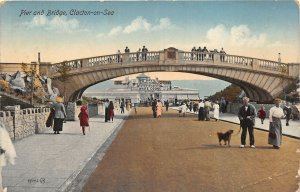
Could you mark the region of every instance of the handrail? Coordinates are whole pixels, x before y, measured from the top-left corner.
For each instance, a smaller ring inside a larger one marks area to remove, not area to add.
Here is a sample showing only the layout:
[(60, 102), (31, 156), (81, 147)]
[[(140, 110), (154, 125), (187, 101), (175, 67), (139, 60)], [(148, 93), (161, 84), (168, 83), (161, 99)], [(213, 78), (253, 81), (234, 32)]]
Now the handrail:
[[(253, 58), (243, 56), (231, 55), (223, 53), (207, 52), (191, 52), (177, 51), (181, 56), (177, 59), (183, 61), (183, 64), (189, 62), (198, 63), (200, 64), (205, 63), (218, 64), (216, 63), (240, 65), (244, 67), (253, 68), (255, 64), (256, 67), (263, 70), (267, 70), (275, 72), (279, 72), (282, 74), (288, 74), (288, 66), (287, 64), (269, 60)], [(139, 62), (147, 64), (150, 62), (155, 62), (159, 63), (160, 59), (160, 54), (164, 54), (164, 51), (152, 51), (148, 52), (132, 52), (128, 53), (114, 54), (92, 57), (72, 60), (66, 61), (67, 65), (73, 69), (77, 69), (84, 68), (100, 66), (111, 64), (117, 64), (124, 65)], [(49, 68), (55, 73), (59, 65), (63, 64), (63, 62), (54, 64)]]

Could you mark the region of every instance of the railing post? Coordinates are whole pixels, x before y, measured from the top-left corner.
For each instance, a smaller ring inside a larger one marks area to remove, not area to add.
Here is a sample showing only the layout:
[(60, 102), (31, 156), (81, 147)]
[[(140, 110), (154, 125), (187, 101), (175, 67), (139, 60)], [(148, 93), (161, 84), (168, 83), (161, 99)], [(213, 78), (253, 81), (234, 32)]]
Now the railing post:
[(220, 54), (216, 53), (213, 53), (213, 63), (216, 64), (220, 62)]
[(124, 53), (122, 59), (122, 63), (129, 63), (130, 61), (130, 53)]
[(253, 59), (252, 62), (252, 69), (254, 70), (258, 70), (259, 68), (258, 59)]

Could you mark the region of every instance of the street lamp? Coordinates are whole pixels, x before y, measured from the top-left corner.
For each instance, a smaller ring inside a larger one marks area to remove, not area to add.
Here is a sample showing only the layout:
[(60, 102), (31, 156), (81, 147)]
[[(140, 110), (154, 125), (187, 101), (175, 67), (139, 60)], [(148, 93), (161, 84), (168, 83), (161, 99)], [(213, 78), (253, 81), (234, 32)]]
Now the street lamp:
[(281, 63), (281, 53), (278, 53), (278, 62)]

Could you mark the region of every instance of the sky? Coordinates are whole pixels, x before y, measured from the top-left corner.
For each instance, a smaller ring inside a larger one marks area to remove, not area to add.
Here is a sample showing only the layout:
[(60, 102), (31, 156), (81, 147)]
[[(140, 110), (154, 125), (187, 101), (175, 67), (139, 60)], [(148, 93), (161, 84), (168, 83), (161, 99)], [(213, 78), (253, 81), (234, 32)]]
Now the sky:
[[(41, 52), (42, 61), (54, 63), (74, 59), (90, 57), (116, 53), (119, 49), (123, 52), (126, 46), (130, 47), (131, 52), (135, 52), (144, 45), (151, 51), (158, 51), (170, 47), (174, 47), (180, 50), (189, 51), (194, 47), (205, 46), (210, 50), (223, 48), (228, 54), (261, 58), (271, 60), (277, 60), (280, 52), (282, 62), (300, 62), (299, 46), (300, 42), (299, 6), (293, 1), (167, 1), (159, 2), (155, 1), (145, 2), (132, 1), (128, 2), (108, 2), (94, 1), (84, 2), (66, 1), (62, 2), (52, 1), (7, 1), (0, 4), (0, 62), (29, 62), (37, 60), (37, 53)], [(91, 15), (71, 15), (77, 12), (81, 13), (90, 11)], [(188, 78), (199, 78), (199, 76), (188, 74)], [(48, 15), (49, 10), (55, 13)], [(93, 16), (94, 11), (99, 12)], [(156, 76), (161, 77), (158, 72)]]

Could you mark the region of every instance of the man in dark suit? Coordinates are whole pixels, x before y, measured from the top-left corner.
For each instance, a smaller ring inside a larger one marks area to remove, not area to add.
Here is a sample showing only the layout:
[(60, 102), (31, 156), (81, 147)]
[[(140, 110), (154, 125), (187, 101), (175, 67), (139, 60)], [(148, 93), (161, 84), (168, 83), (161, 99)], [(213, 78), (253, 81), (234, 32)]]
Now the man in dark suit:
[(248, 129), (250, 140), (250, 146), (251, 148), (255, 148), (254, 141), (254, 130), (253, 126), (255, 125), (255, 121), (256, 111), (255, 107), (253, 105), (249, 104), (249, 99), (248, 97), (244, 97), (243, 100), (243, 106), (239, 108), (238, 116), (240, 121), (240, 125), (242, 128), (241, 140), (241, 144), (240, 147), (243, 148), (245, 147), (246, 141), (247, 129)]

